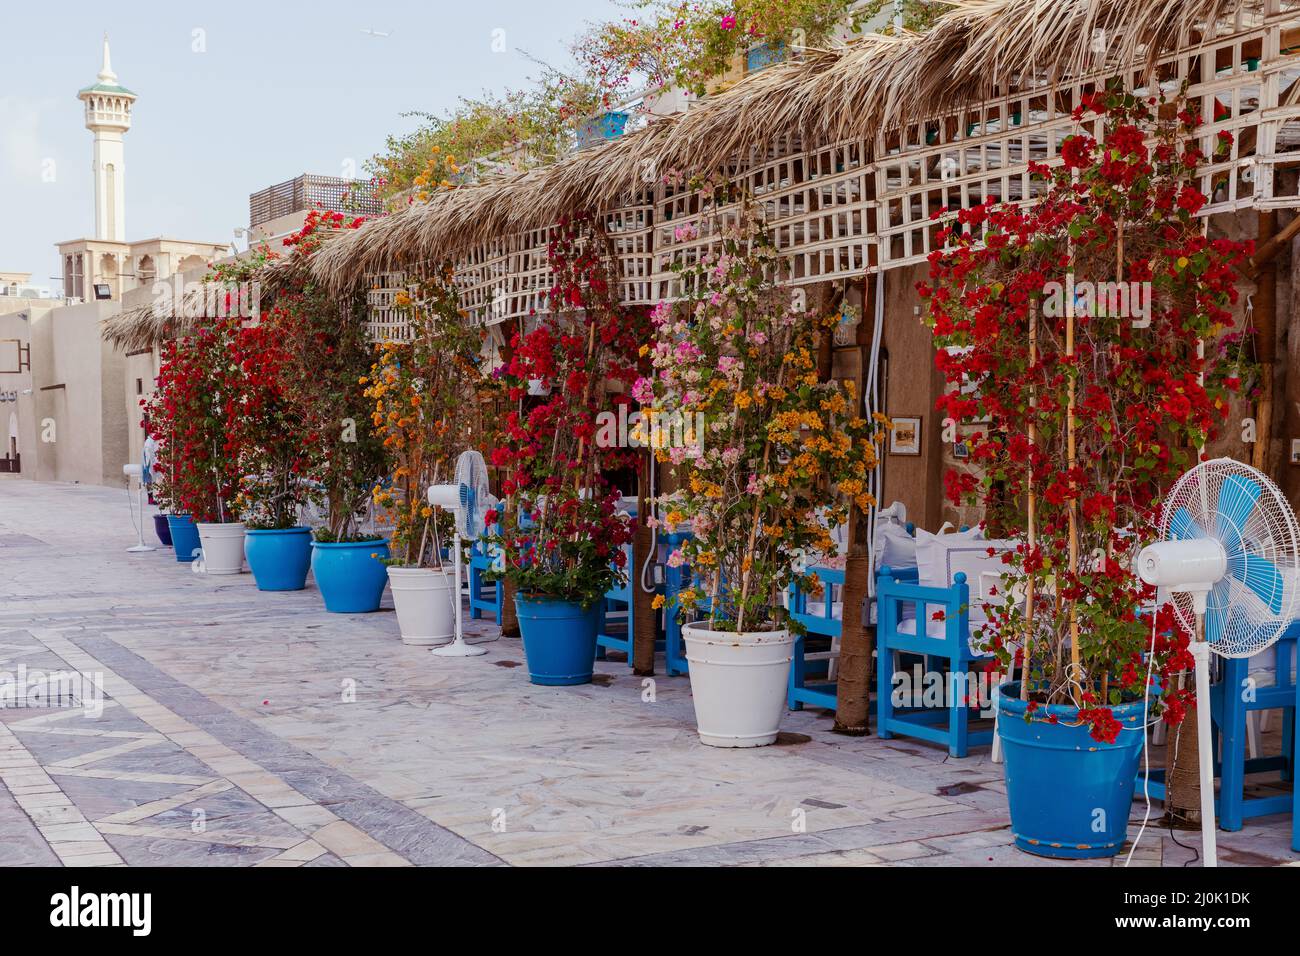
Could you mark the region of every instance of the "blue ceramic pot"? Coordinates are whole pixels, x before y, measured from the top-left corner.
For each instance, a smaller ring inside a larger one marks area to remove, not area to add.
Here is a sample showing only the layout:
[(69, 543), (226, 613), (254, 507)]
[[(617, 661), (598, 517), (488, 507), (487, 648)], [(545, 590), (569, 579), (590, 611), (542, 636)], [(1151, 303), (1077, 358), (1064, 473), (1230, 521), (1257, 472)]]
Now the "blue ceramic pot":
[(201, 555), (201, 544), (197, 527), (189, 515), (177, 515), (173, 514), (166, 516), (173, 548), (178, 562), (190, 562)]
[(378, 610), (387, 578), (386, 566), (381, 561), (389, 556), (387, 539), (373, 539), (368, 541), (339, 543), (325, 543), (312, 541), (311, 569), (328, 611), (336, 613), (364, 613)]
[(161, 544), (167, 547), (172, 547), (172, 540), (168, 518), (169, 516), (165, 514), (154, 514), (153, 519), (155, 533)]
[(1000, 687), (998, 730), (1003, 745), (1009, 809), (1016, 846), (1032, 854), (1058, 858), (1091, 858), (1117, 855), (1124, 843), (1144, 734), (1146, 704), (1140, 701), (1111, 708), (1123, 728), (1113, 744), (1095, 741), (1086, 725), (1079, 722), (1078, 709), (1069, 705), (1038, 705), (1026, 720), (1027, 702), (1019, 700), (1019, 682), (1009, 682)]
[(258, 588), (264, 591), (303, 590), (311, 561), (311, 530), (305, 526), (286, 529), (247, 529), (245, 533), (245, 556)]
[(579, 603), (545, 597), (516, 594), (515, 598), (520, 631), (531, 682), (540, 685), (573, 685), (591, 682), (594, 666), (599, 604), (585, 611)]

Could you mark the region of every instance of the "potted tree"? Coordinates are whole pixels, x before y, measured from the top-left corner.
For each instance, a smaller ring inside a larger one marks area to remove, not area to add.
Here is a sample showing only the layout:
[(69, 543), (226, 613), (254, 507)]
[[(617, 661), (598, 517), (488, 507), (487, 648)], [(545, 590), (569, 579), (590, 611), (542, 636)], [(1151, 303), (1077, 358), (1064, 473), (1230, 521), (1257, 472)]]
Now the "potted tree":
[(311, 529), (300, 522), (300, 508), (311, 498), (312, 437), (294, 411), (293, 401), (286, 393), (284, 369), (289, 357), (283, 346), (283, 326), (290, 319), (286, 311), (277, 307), (271, 310), (258, 325), (241, 330), (234, 342), (232, 358), (242, 372), (244, 388), (226, 428), (237, 457), (240, 486), (234, 502), (245, 525), (245, 556), (258, 588), (264, 591), (302, 590), (305, 586), (311, 555)]
[(373, 487), (388, 468), (382, 440), (369, 425), (374, 410), (365, 394), (366, 380), (374, 356), (365, 325), (354, 313), (356, 301), (340, 302), (305, 280), (278, 293), (277, 306), (284, 314), (277, 327), (286, 358), (281, 372), (292, 415), (303, 426), (310, 446), (311, 472), (309, 477), (325, 501), (326, 521), (313, 531), (311, 569), (328, 611), (342, 613), (378, 611), (387, 579), (383, 562), (389, 555), (387, 537), (369, 522)]
[(608, 391), (629, 386), (635, 379), (644, 313), (622, 306), (607, 273), (608, 258), (605, 238), (589, 216), (565, 222), (549, 250), (552, 283), (549, 312), (530, 330), (512, 335), (510, 357), (498, 376), (517, 407), (504, 417), (490, 463), (502, 470), (503, 507), (487, 514), (497, 531), (488, 539), (503, 550), (506, 559), (500, 575), (513, 585), (520, 631), (533, 684), (564, 685), (591, 682), (594, 664), (599, 603), (626, 572), (623, 545), (632, 539), (631, 521), (616, 508), (622, 496), (609, 477), (613, 470), (637, 462), (628, 449), (597, 442), (597, 419)]
[(232, 344), (240, 328), (238, 317), (215, 319), (188, 337), (164, 344), (157, 388), (148, 401), (147, 409), (155, 437), (159, 438), (158, 471), (166, 476), (173, 513), (168, 519), (178, 560), (193, 558), (195, 530), (202, 553), (204, 570), (210, 574), (238, 574), (242, 570), (244, 529), (232, 505), (236, 492), (238, 470), (226, 424), (236, 413), (243, 385), (241, 372), (232, 361)]
[(426, 647), (447, 643), (454, 637), (454, 607), (461, 598), (446, 550), (453, 538), (452, 514), (429, 507), (425, 495), (429, 485), (453, 482), (456, 457), (481, 433), (479, 401), (482, 331), (471, 326), (462, 313), (449, 269), (420, 287), (417, 300), (400, 293), (396, 304), (407, 321), (408, 341), (383, 343), (365, 383), (365, 395), (374, 402), (372, 423), (388, 452), (392, 469), (387, 481), (374, 487), (373, 496), (392, 529), (387, 572), (403, 642)]
[(815, 336), (828, 333), (839, 316), (819, 317), (795, 310), (790, 293), (778, 287), (782, 264), (753, 210), (742, 202), (740, 216), (728, 225), (719, 216), (708, 224), (716, 242), (694, 262), (676, 266), (685, 295), (678, 305), (661, 304), (654, 312), (653, 378), (639, 383), (634, 393), (657, 417), (683, 415), (688, 425), (685, 445), (659, 452), (670, 462), (677, 491), (658, 499), (661, 521), (692, 534), (669, 558), (670, 565), (690, 565), (694, 583), (678, 594), (699, 734), (703, 744), (722, 747), (762, 746), (775, 741), (783, 711), (794, 637), (780, 596), (794, 582), (816, 591), (815, 577), (800, 571), (803, 556), (835, 552), (829, 529), (847, 521), (849, 502), (867, 508), (866, 477), (875, 464), (880, 423), (863, 418), (859, 398), (839, 383), (818, 381)]
[[(1166, 607), (1153, 619), (1143, 608), (1155, 597), (1131, 569), (1131, 559), (1149, 539), (1162, 495), (1216, 435), (1238, 382), (1239, 362), (1224, 354), (1220, 333), (1234, 324), (1230, 310), (1237, 297), (1234, 269), (1248, 252), (1241, 243), (1207, 236), (1195, 215), (1207, 201), (1197, 182), (1205, 134), (1197, 133), (1198, 117), (1179, 104), (1156, 104), (1114, 89), (1089, 94), (1075, 113), (1078, 130), (1062, 142), (1060, 166), (1031, 168), (1044, 187), (1036, 206), (984, 205), (956, 212), (939, 233), (928, 282), (922, 285), (941, 369), (951, 386), (939, 408), (962, 427), (978, 470), (947, 476), (951, 501), (980, 504), (999, 535), (1018, 539), (982, 637), (1007, 668), (1020, 667), (1021, 680), (1000, 688), (999, 732), (1003, 741), (1010, 813), (1018, 847), (1033, 853), (1064, 858), (1115, 855), (1123, 844), (1139, 755), (1149, 712), (1177, 725), (1193, 700), (1176, 675), (1190, 666), (1187, 640)], [(1215, 149), (1227, 149), (1229, 134), (1219, 133)]]

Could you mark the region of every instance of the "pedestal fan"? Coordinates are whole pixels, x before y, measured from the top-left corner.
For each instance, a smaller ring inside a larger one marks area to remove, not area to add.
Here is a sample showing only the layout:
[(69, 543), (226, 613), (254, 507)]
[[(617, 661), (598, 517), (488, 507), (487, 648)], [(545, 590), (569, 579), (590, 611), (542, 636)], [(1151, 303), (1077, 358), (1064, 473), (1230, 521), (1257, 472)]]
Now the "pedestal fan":
[(133, 514), (133, 523), (137, 531), (138, 543), (126, 549), (128, 553), (138, 553), (153, 552), (155, 548), (146, 544), (144, 540), (144, 493), (143, 470), (141, 464), (125, 464), (122, 469), (128, 483), (128, 506), (130, 510), (130, 485), (133, 481), (136, 485), (136, 508)]
[(1164, 504), (1160, 524), (1160, 541), (1141, 550), (1136, 569), (1143, 581), (1170, 593), (1179, 623), (1195, 636), (1190, 647), (1195, 663), (1202, 838), (1204, 866), (1216, 866), (1213, 756), (1211, 749), (1208, 658), (1211, 651), (1223, 657), (1251, 657), (1270, 647), (1290, 625), (1300, 599), (1295, 570), (1300, 562), (1300, 526), (1284, 495), (1271, 480), (1251, 467), (1226, 457), (1199, 463), (1178, 480)]
[(470, 645), (464, 641), (461, 595), (462, 540), (477, 540), (485, 531), (484, 513), (489, 505), (490, 496), (485, 462), (481, 453), (471, 450), (462, 453), (457, 460), (454, 484), (430, 485), (427, 494), (430, 505), (452, 511), (454, 516), (453, 564), (455, 581), (451, 596), (454, 603), (455, 640), (450, 644), (432, 649), (431, 653), (436, 656), (453, 657), (477, 656), (486, 654), (486, 649)]

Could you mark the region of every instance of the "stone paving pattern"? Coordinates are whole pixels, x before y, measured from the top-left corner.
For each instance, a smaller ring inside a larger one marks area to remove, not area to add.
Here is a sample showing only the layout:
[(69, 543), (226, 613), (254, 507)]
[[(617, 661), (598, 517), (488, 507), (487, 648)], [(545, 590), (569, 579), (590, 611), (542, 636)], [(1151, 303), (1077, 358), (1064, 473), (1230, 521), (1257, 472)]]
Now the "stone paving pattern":
[[(834, 736), (829, 713), (813, 710), (786, 715), (779, 745), (755, 750), (716, 750), (697, 743), (688, 678), (655, 678), (653, 700), (623, 662), (599, 662), (596, 683), (571, 689), (530, 685), (518, 640), (498, 639), (491, 621), (471, 624), (470, 641), (487, 641), (487, 657), (443, 660), (401, 643), (389, 596), (375, 615), (326, 614), (314, 586), (297, 593), (259, 593), (249, 575), (208, 578), (175, 561), (170, 549), (128, 555), (134, 537), (125, 491), (0, 477), (0, 671), (74, 671), (103, 675), (104, 708), (96, 719), (76, 707), (0, 707), (0, 864), (285, 866), (464, 865), (1061, 865), (1021, 853), (1011, 845), (1002, 775), (984, 747), (962, 761), (922, 742)], [(1222, 864), (1292, 864), (1289, 817), (1272, 817), (1219, 837)], [(1199, 836), (1148, 828), (1132, 864), (1180, 866), (1193, 859)]]

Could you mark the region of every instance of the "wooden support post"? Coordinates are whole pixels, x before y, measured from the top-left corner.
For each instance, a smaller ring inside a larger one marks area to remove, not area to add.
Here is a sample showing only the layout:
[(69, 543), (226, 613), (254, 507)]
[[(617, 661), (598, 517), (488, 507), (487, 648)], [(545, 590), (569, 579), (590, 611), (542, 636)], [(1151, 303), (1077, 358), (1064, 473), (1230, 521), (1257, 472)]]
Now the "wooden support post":
[(1272, 247), (1275, 251), (1258, 260), (1254, 304), (1256, 352), (1261, 368), (1260, 397), (1256, 411), (1256, 440), (1252, 453), (1252, 463), (1255, 468), (1267, 474), (1271, 474), (1271, 446), (1273, 410), (1274, 368), (1276, 361), (1276, 309), (1277, 279), (1275, 255), (1280, 246), (1271, 245), (1277, 233), (1277, 214), (1275, 210), (1259, 210), (1258, 215), (1257, 247)]
[(653, 506), (646, 493), (650, 470), (659, 467), (652, 449), (646, 449), (645, 473), (639, 485), (638, 508), (632, 551), (632, 567), (628, 569), (632, 592), (629, 638), (632, 642), (632, 659), (633, 673), (637, 676), (653, 676), (655, 672), (655, 620), (656, 612), (652, 606), (654, 594), (645, 592), (641, 585), (642, 570), (650, 554), (653, 533), (647, 524)]
[[(871, 543), (868, 531), (868, 516), (854, 504), (849, 513), (845, 582), (843, 587), (840, 652), (838, 668), (835, 732), (853, 736), (869, 735), (871, 671), (874, 635), (863, 623), (863, 612), (868, 594)], [(857, 400), (863, 402), (876, 316), (876, 282), (872, 275), (864, 279), (862, 318), (857, 329), (857, 347), (859, 354)]]

